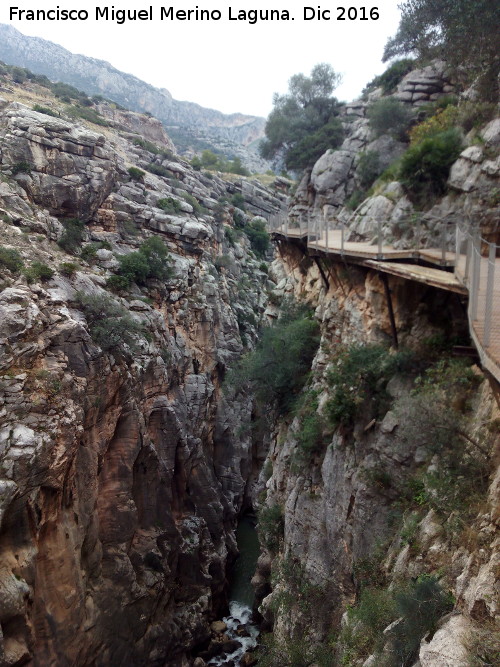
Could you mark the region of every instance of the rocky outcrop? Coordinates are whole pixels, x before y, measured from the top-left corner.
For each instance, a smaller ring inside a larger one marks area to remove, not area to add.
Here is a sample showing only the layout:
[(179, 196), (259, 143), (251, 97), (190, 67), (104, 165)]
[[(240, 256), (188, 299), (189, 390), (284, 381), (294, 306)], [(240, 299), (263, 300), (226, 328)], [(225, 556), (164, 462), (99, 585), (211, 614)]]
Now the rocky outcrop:
[(446, 63), (442, 61), (436, 61), (421, 69), (414, 70), (406, 75), (398, 85), (394, 97), (405, 103), (415, 106), (421, 106), (437, 100), (444, 95), (450, 95), (454, 93), (456, 89), (452, 82), (451, 74)]
[[(114, 120), (128, 131), (106, 129), (106, 134), (3, 100), (0, 116), (1, 169), (0, 216), (2, 246), (20, 257), (28, 268), (37, 261), (50, 270), (42, 282), (36, 273), (29, 279), (2, 264), (0, 288), (0, 611), (2, 664), (167, 665), (187, 665), (192, 649), (210, 637), (210, 625), (226, 604), (226, 569), (236, 552), (233, 529), (240, 509), (250, 503), (250, 490), (264, 452), (242, 424), (250, 420), (252, 397), (222, 396), (221, 387), (228, 366), (255, 340), (266, 302), (267, 275), (250, 253), (246, 235), (228, 241), (224, 230), (233, 225), (233, 207), (217, 200), (230, 195), (223, 179), (202, 176), (177, 157), (154, 154), (132, 140), (141, 132), (140, 119), (118, 111)], [(154, 233), (170, 251), (171, 276), (112, 294), (105, 283), (118, 265), (116, 257), (136, 250)], [(70, 256), (54, 242), (65, 232), (67, 217), (80, 219), (81, 244)], [(271, 210), (283, 195), (275, 195), (251, 188), (251, 203), (260, 210)], [(145, 167), (155, 160), (169, 177), (145, 172), (134, 180), (127, 167)], [(92, 320), (83, 304), (92, 297), (100, 304), (99, 318)], [(146, 120), (145, 135), (151, 141), (158, 127)], [(174, 214), (160, 207), (162, 202), (177, 202)], [(95, 322), (107, 332), (96, 339)]]

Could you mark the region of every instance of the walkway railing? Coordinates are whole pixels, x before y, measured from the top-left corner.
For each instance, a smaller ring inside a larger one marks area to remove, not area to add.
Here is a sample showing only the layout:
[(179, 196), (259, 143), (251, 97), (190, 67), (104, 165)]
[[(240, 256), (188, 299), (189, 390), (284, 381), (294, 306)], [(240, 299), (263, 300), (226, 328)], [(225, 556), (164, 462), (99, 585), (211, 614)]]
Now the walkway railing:
[[(441, 266), (453, 266), (456, 278), (469, 292), (468, 314), (470, 330), (484, 366), (500, 381), (500, 257), (500, 246), (488, 242), (480, 236), (478, 231), (454, 222), (440, 221), (435, 227), (440, 230), (437, 235), (424, 227), (421, 221), (410, 218), (402, 222), (411, 226), (414, 234), (399, 248), (394, 248), (394, 236), (389, 221), (378, 220), (371, 228), (359, 234), (338, 221), (325, 219), (321, 216), (312, 216), (291, 221), (285, 212), (272, 216), (269, 221), (270, 231), (290, 238), (300, 238), (306, 241), (308, 248), (349, 258), (360, 258), (381, 260), (408, 259), (419, 259)], [(349, 239), (355, 234), (369, 239), (361, 241)]]

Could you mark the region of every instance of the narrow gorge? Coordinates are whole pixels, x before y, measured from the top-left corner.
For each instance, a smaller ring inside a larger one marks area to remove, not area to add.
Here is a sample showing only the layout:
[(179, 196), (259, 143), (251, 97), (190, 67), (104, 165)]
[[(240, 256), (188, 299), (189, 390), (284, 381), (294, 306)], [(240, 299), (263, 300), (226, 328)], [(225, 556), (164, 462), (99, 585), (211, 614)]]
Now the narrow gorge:
[[(160, 121), (101, 99), (65, 104), (34, 76), (18, 84), (9, 66), (0, 71), (0, 665), (202, 667), (209, 665), (277, 667), (463, 667), (495, 664), (498, 654), (500, 385), (482, 368), (470, 338), (466, 290), (451, 291), (388, 273), (368, 263), (313, 252), (305, 237), (273, 233), (268, 220), (281, 215), (292, 229), (332, 220), (343, 223), (350, 240), (374, 244), (381, 225), (395, 248), (408, 249), (415, 240), (430, 248), (458, 222), (472, 221), (485, 242), (499, 243), (500, 120), (497, 107), (430, 106), (456, 92), (446, 64), (437, 61), (405, 72), (390, 91), (375, 83), (358, 102), (340, 105), (341, 142), (321, 155), (294, 186), (289, 177), (239, 177), (196, 167), (177, 154)], [(391, 128), (375, 128), (370, 108), (394, 100), (407, 112), (407, 131), (441, 120), (459, 128), (460, 144), (438, 191), (423, 202), (392, 167), (408, 149), (408, 140)], [(231, 588), (240, 550), (259, 558), (244, 562), (243, 593)], [(256, 595), (252, 611), (235, 618), (234, 602), (250, 605), (249, 578)]]

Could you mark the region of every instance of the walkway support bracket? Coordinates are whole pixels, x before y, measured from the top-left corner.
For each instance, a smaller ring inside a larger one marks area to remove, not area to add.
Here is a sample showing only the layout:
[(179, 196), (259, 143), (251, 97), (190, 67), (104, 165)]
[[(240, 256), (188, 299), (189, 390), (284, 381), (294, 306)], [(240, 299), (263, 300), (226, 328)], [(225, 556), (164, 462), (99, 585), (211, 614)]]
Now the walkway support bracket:
[(399, 348), (398, 338), (396, 325), (395, 320), (391, 293), (388, 282), (388, 276), (384, 273), (378, 273), (381, 279), (383, 284), (387, 303), (390, 322), (392, 338), (395, 349)]
[(314, 255), (313, 258), (319, 270), (323, 280), (326, 290), (328, 290), (330, 286), (329, 283), (328, 279), (321, 264), (319, 257), (316, 255)]

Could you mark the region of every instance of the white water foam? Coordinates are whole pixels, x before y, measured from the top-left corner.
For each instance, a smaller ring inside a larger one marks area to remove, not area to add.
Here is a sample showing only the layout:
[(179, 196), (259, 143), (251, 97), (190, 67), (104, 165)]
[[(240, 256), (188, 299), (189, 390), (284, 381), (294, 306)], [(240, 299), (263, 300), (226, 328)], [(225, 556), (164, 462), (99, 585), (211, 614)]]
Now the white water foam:
[[(227, 624), (227, 629), (226, 633), (230, 639), (235, 639), (242, 645), (232, 653), (212, 658), (207, 664), (221, 667), (231, 664), (238, 666), (240, 665), (240, 658), (248, 651), (256, 647), (259, 631), (257, 627), (251, 624), (252, 612), (250, 608), (246, 605), (232, 600), (229, 605), (229, 615), (221, 619)], [(248, 636), (240, 636), (237, 632), (238, 626), (245, 625)]]

